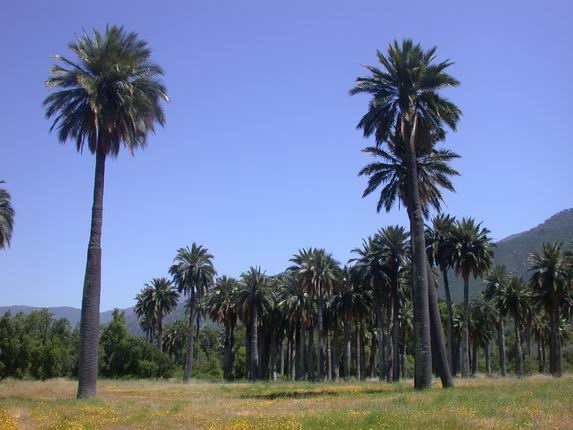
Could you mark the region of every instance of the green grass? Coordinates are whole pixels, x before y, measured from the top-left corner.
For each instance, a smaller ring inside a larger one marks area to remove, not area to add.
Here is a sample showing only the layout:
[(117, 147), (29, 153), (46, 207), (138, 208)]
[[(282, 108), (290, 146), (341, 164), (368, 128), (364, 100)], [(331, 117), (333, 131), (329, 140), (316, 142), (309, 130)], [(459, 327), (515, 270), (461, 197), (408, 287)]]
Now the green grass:
[(67, 380), (37, 381), (4, 381), (0, 383), (0, 428), (9, 430), (18, 428), (61, 429), (125, 429), (129, 428), (200, 429), (349, 429), (435, 428), (458, 429), (573, 428), (573, 378), (567, 376), (558, 380), (538, 376), (523, 379), (497, 379), (477, 378), (466, 381), (456, 380), (456, 389), (443, 390), (436, 385), (434, 389), (422, 392), (413, 390), (411, 381), (392, 385), (376, 382), (325, 384), (301, 383), (240, 383), (226, 384), (195, 382), (186, 386), (178, 382), (126, 381), (99, 381), (98, 399), (87, 401), (74, 400), (76, 382)]

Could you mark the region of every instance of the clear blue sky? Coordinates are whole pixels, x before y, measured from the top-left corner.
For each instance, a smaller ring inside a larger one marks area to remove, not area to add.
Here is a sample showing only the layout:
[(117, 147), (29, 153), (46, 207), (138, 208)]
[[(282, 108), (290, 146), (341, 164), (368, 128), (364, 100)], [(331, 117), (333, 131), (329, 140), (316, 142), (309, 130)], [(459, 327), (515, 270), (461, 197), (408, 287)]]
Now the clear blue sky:
[(530, 228), (559, 210), (573, 206), (573, 146), (571, 141), (573, 41), (573, 4), (569, 1), (413, 1), (408, 4), (380, 1), (166, 1), (30, 2), (3, 1), (0, 7), (1, 96), (0, 101), (0, 179), (5, 179), (18, 215), (11, 249), (0, 252), (0, 305), (25, 304), (37, 306), (80, 305), (90, 217), (94, 160), (90, 153), (77, 154), (73, 145), (59, 145), (40, 104), (48, 92), (44, 87), (54, 53), (68, 54), (67, 43), (83, 30), (115, 22), (139, 33), (154, 49), (154, 59), (166, 69), (165, 82), (173, 101), (166, 106), (167, 126), (150, 139), (147, 150), (108, 162), (104, 211), (102, 309), (132, 306), (135, 293), (151, 278), (165, 275), (178, 247), (197, 241), (212, 250), (219, 274), (238, 275), (251, 265), (259, 265), (272, 274), (285, 268), (292, 253), (304, 246), (323, 246), (342, 262), (350, 258), (349, 250), (381, 226), (407, 222), (404, 210), (378, 215), (375, 211), (376, 198), (360, 199), (366, 181), (356, 173), (369, 159), (359, 150), (368, 143), (354, 127), (367, 106), (367, 98), (347, 96), (355, 77), (365, 73), (360, 64), (375, 62), (375, 49), (385, 49), (392, 39), (413, 38), (427, 47), (438, 45), (438, 58), (456, 61), (451, 71), (463, 85), (447, 94), (465, 112), (457, 133), (449, 136), (446, 144), (464, 157), (454, 164), (464, 176), (456, 179), (457, 194), (447, 194), (447, 210), (456, 215), (471, 215), (484, 222), (496, 239)]

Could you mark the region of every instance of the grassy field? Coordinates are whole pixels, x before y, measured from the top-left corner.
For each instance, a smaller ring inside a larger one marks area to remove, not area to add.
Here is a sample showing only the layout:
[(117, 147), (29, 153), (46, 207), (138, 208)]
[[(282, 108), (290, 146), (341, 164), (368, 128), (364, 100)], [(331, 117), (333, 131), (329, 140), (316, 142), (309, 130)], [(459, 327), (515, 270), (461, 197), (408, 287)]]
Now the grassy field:
[(463, 428), (468, 429), (573, 428), (573, 378), (567, 376), (557, 381), (547, 377), (533, 377), (520, 380), (476, 378), (468, 381), (458, 381), (455, 390), (443, 390), (437, 387), (430, 391), (415, 392), (410, 381), (393, 385), (374, 382), (327, 384), (297, 383), (253, 384), (241, 383), (225, 384), (196, 382), (186, 386), (176, 382), (123, 381), (100, 381), (98, 400), (78, 401), (74, 399), (76, 383), (68, 380), (34, 381), (0, 381), (0, 429), (160, 429), (251, 429), (318, 429)]

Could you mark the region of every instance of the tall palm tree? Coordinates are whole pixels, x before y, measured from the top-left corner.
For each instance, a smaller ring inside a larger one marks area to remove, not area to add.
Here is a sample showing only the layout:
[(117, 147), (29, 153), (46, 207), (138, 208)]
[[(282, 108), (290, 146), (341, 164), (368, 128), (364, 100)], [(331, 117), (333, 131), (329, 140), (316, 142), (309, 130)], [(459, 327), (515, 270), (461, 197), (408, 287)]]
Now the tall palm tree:
[(44, 101), (47, 118), (54, 118), (51, 130), (57, 129), (59, 140), (63, 143), (69, 140), (75, 141), (76, 149), (81, 153), (86, 143), (90, 152), (96, 155), (92, 216), (83, 291), (80, 331), (80, 344), (78, 398), (95, 397), (98, 365), (99, 311), (101, 284), (101, 240), (105, 167), (106, 157), (116, 157), (123, 145), (130, 153), (146, 145), (148, 133), (154, 131), (155, 123), (164, 124), (165, 120), (161, 102), (168, 100), (165, 88), (159, 79), (163, 74), (162, 69), (151, 61), (151, 52), (146, 42), (139, 39), (137, 33), (127, 32), (121, 27), (109, 26), (103, 34), (94, 29), (93, 36), (85, 33), (68, 46), (78, 60), (71, 60), (58, 54), (54, 57), (60, 63), (52, 67), (50, 76), (46, 83), (47, 87), (55, 90)]
[(385, 341), (386, 337), (384, 323), (383, 307), (391, 305), (390, 294), (390, 284), (383, 270), (380, 258), (379, 244), (375, 236), (363, 240), (362, 247), (353, 249), (351, 252), (357, 254), (357, 257), (349, 260), (349, 263), (356, 263), (355, 270), (360, 270), (366, 281), (370, 286), (372, 293), (375, 316), (377, 326), (379, 365), (379, 379), (383, 381), (386, 374), (386, 360)]
[(324, 380), (326, 376), (326, 357), (324, 323), (325, 298), (331, 291), (333, 287), (338, 269), (338, 264), (331, 255), (323, 249), (310, 248), (301, 250), (289, 260), (295, 264), (291, 268), (297, 272), (301, 280), (311, 294), (316, 298), (317, 304), (317, 324), (319, 347), (319, 379)]
[(417, 156), (431, 141), (430, 136), (443, 133), (444, 126), (455, 129), (461, 113), (457, 107), (438, 93), (442, 88), (458, 86), (458, 81), (446, 73), (446, 69), (452, 65), (449, 61), (435, 62), (436, 47), (425, 52), (419, 44), (415, 44), (410, 40), (405, 40), (400, 44), (396, 41), (390, 45), (387, 55), (377, 51), (378, 59), (384, 69), (371, 66), (366, 66), (371, 76), (357, 78), (355, 87), (350, 91), (351, 95), (365, 93), (372, 97), (367, 111), (358, 124), (358, 128), (362, 129), (365, 137), (375, 135), (376, 146), (380, 147), (389, 141), (391, 135), (399, 135), (405, 146), (407, 198), (407, 207), (410, 220), (413, 249), (414, 282), (415, 338), (416, 347), (415, 388), (430, 388), (432, 379), (431, 336), (427, 263), (424, 229), (424, 221), (418, 173)]
[(378, 231), (375, 237), (375, 242), (377, 246), (379, 258), (382, 265), (382, 269), (390, 285), (390, 296), (392, 305), (389, 307), (392, 326), (391, 332), (392, 344), (392, 351), (391, 368), (388, 373), (388, 379), (391, 381), (397, 381), (400, 377), (400, 362), (399, 358), (400, 332), (400, 285), (403, 274), (408, 268), (410, 264), (408, 257), (410, 253), (409, 244), (409, 235), (403, 227), (397, 226), (389, 226)]
[(350, 379), (351, 359), (351, 325), (352, 321), (360, 319), (371, 311), (372, 299), (364, 285), (365, 278), (363, 269), (358, 266), (352, 267), (344, 267), (341, 272), (340, 276), (333, 292), (330, 305), (335, 313), (343, 320), (343, 341), (344, 345), (343, 350), (343, 367), (345, 380)]
[(259, 343), (258, 334), (260, 316), (271, 304), (271, 292), (269, 288), (269, 279), (260, 267), (250, 267), (248, 271), (241, 274), (241, 285), (237, 292), (237, 303), (238, 307), (242, 308), (245, 314), (250, 314), (250, 378), (254, 380), (260, 377), (259, 370), (259, 352), (258, 347)]
[(504, 318), (506, 315), (500, 307), (500, 298), (509, 281), (509, 274), (505, 266), (501, 265), (497, 265), (490, 270), (484, 280), (484, 288), (483, 292), (484, 298), (492, 303), (497, 311), (496, 320), (497, 324), (498, 340), (499, 361), (500, 365), (500, 372), (502, 376), (506, 376), (507, 372)]
[(523, 358), (522, 343), (520, 333), (522, 321), (525, 316), (528, 309), (530, 298), (530, 294), (523, 279), (516, 275), (511, 275), (504, 288), (501, 289), (498, 301), (498, 306), (502, 313), (512, 316), (514, 321), (516, 349), (515, 354), (516, 358), (515, 363), (515, 373), (519, 376), (523, 376)]
[(571, 294), (573, 275), (573, 257), (562, 250), (563, 245), (559, 243), (543, 243), (541, 252), (530, 256), (529, 261), (532, 274), (530, 280), (534, 300), (543, 306), (549, 318), (550, 330), (550, 357), (549, 361), (551, 374), (555, 377), (560, 377), (562, 373), (562, 362), (561, 339), (559, 333), (559, 329), (561, 318), (561, 307), (566, 296)]
[[(360, 175), (370, 175), (368, 185), (364, 192), (363, 197), (371, 193), (378, 188), (382, 187), (377, 208), (378, 212), (383, 208), (388, 212), (397, 200), (407, 207), (407, 173), (405, 153), (403, 140), (393, 134), (387, 143), (388, 151), (378, 147), (366, 148), (365, 151), (382, 160), (370, 164), (361, 170)], [(449, 163), (458, 156), (455, 152), (436, 149), (436, 145), (444, 138), (443, 132), (435, 132), (428, 140), (429, 145), (425, 145), (417, 155), (420, 199), (424, 216), (428, 216), (431, 207), (439, 211), (443, 200), (441, 193), (442, 188), (455, 191), (450, 177), (459, 174), (456, 170), (450, 167)], [(431, 331), (433, 356), (438, 361), (437, 366), (440, 371), (444, 387), (449, 387), (453, 385), (447, 353), (443, 343), (441, 321), (439, 317), (439, 312), (436, 291), (428, 288), (429, 298)], [(429, 266), (427, 272), (428, 284), (435, 287), (436, 283)]]
[(446, 334), (447, 340), (448, 365), (452, 368), (454, 363), (453, 359), (455, 346), (454, 344), (453, 321), (452, 301), (447, 272), (453, 265), (452, 257), (454, 248), (451, 236), (451, 232), (455, 223), (455, 217), (443, 214), (437, 214), (431, 221), (432, 224), (426, 228), (428, 251), (431, 260), (440, 270), (442, 276), (446, 298), (447, 314)]
[(469, 279), (472, 274), (476, 278), (485, 274), (490, 267), (493, 259), (492, 240), (488, 235), (490, 231), (483, 227), (472, 218), (463, 218), (456, 222), (452, 232), (452, 239), (454, 243), (453, 261), (456, 272), (463, 277), (464, 285), (463, 318), (462, 345), (462, 377), (466, 378), (470, 376), (469, 360)]
[(173, 265), (170, 267), (169, 272), (172, 276), (179, 292), (184, 294), (188, 299), (186, 308), (189, 320), (187, 340), (186, 357), (183, 380), (184, 383), (189, 383), (193, 362), (194, 331), (193, 329), (197, 312), (197, 305), (199, 301), (212, 284), (216, 273), (213, 263), (213, 257), (204, 246), (193, 243), (191, 248), (187, 247), (178, 249)]
[(149, 283), (145, 285), (145, 290), (149, 290), (149, 296), (150, 304), (157, 326), (157, 344), (160, 351), (163, 351), (163, 319), (174, 311), (177, 306), (179, 295), (176, 289), (173, 285), (171, 281), (164, 277), (160, 278), (155, 278)]
[(238, 317), (236, 306), (236, 296), (239, 286), (238, 281), (232, 277), (222, 276), (216, 280), (214, 287), (206, 298), (206, 306), (207, 312), (211, 319), (219, 323), (223, 324), (225, 330), (223, 343), (224, 351), (223, 364), (224, 378), (228, 380), (233, 379), (234, 356), (234, 345), (235, 341), (234, 332)]
[(280, 278), (281, 289), (279, 307), (293, 326), (295, 334), (295, 355), (296, 359), (295, 372), (295, 379), (304, 379), (305, 359), (304, 353), (305, 337), (305, 328), (309, 320), (310, 304), (310, 297), (304, 285), (300, 282), (296, 271), (292, 270), (287, 270)]
[[(0, 188), (0, 249), (3, 249), (9, 246), (13, 231), (15, 211), (14, 210), (11, 203), (11, 197), (9, 193), (4, 188)], [(4, 181), (0, 181), (0, 185), (4, 183)]]

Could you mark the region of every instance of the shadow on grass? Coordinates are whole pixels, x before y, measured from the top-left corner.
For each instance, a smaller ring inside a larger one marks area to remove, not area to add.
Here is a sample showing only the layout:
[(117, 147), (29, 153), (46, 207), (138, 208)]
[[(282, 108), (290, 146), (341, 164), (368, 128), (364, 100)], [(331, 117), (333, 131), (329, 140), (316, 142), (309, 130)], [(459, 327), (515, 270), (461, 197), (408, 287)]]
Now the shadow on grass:
[(385, 394), (395, 394), (395, 391), (390, 391), (387, 389), (379, 389), (365, 388), (367, 389), (352, 391), (342, 390), (338, 391), (332, 390), (316, 390), (310, 391), (292, 390), (288, 390), (262, 394), (243, 394), (238, 397), (245, 399), (260, 399), (264, 400), (287, 399), (299, 399), (321, 397), (335, 397), (349, 395), (364, 394), (368, 395)]

